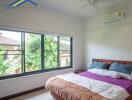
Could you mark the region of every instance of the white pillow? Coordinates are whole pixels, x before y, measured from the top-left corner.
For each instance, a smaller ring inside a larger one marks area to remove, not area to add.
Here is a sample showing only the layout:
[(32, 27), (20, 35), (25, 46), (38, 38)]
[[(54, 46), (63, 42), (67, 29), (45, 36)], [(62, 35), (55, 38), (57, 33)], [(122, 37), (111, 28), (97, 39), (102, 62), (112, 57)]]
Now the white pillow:
[(124, 78), (130, 80), (132, 80), (132, 72), (131, 75), (126, 74), (114, 71), (112, 71), (104, 69), (98, 69), (92, 68), (94, 69), (89, 69), (88, 71), (94, 74), (101, 75), (102, 76), (106, 76), (114, 78)]
[(96, 69), (92, 68), (94, 69), (89, 69), (88, 71), (94, 74), (101, 75), (102, 76), (106, 76), (114, 78), (120, 78), (120, 74), (118, 72), (106, 70), (107, 69)]
[(120, 73), (120, 78), (124, 78), (130, 80), (132, 80), (132, 75), (130, 75), (118, 72)]

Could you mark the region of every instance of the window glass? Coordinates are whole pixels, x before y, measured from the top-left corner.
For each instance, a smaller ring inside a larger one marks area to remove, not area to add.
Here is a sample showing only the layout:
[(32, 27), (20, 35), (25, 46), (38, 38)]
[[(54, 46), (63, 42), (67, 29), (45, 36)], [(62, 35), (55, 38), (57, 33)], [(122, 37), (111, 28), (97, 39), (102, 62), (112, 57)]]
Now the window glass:
[(70, 37), (60, 37), (60, 50), (70, 50)]
[(44, 61), (45, 69), (49, 69), (56, 68), (58, 67), (57, 62), (57, 36), (46, 35), (44, 39), (44, 48), (45, 46), (44, 52), (45, 50), (44, 57)]
[(22, 54), (21, 45), (21, 33), (19, 32), (6, 31), (0, 30), (0, 76), (4, 76), (8, 75), (17, 74), (21, 73), (21, 58)]
[(71, 65), (71, 51), (70, 53), (71, 47), (70, 49), (71, 45), (70, 37), (60, 37), (60, 46), (59, 55), (60, 57), (59, 58), (60, 62), (59, 60), (60, 64), (60, 67), (66, 67)]
[(26, 33), (25, 36), (25, 68), (26, 72), (34, 71), (41, 70), (41, 35), (36, 34)]
[(70, 66), (70, 51), (60, 51), (60, 67), (65, 67)]

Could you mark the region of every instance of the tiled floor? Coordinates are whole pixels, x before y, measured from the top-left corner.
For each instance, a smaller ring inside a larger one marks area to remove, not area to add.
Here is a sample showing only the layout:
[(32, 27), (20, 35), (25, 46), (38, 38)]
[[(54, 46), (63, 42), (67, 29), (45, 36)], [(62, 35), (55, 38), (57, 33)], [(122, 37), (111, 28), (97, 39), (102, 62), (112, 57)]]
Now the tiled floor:
[(56, 100), (51, 96), (50, 92), (43, 90), (35, 92), (25, 95), (12, 99), (10, 100)]

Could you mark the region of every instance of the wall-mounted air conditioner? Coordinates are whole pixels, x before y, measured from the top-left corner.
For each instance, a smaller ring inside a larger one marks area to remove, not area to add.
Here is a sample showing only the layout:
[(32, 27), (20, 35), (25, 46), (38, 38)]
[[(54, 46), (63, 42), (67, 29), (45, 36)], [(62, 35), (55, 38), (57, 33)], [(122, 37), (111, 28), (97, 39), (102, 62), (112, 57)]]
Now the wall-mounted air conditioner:
[(103, 20), (104, 18), (104, 24), (106, 24), (119, 21), (124, 19), (125, 17), (125, 15), (124, 11), (118, 11), (108, 14), (105, 16), (104, 16)]

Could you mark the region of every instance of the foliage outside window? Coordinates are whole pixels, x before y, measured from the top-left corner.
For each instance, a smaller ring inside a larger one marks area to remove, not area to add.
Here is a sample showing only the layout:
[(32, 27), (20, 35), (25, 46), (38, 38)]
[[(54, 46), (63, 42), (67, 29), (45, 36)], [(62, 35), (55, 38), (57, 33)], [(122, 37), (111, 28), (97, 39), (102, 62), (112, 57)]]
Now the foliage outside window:
[(72, 39), (71, 37), (67, 37), (50, 35), (45, 35), (32, 33), (20, 32), (16, 32), (10, 31), (0, 30), (0, 77), (7, 76), (22, 74), (29, 72), (45, 71), (50, 69), (56, 69), (68, 67), (72, 67)]
[(34, 71), (41, 70), (41, 36), (36, 34), (32, 34), (26, 33), (25, 36), (25, 66), (26, 72)]
[(45, 61), (44, 60), (45, 65), (44, 63), (45, 67), (45, 69), (48, 69), (57, 68), (57, 36), (55, 36), (47, 35), (46, 37), (45, 35), (44, 42), (45, 45), (43, 46), (45, 47), (44, 51), (45, 51), (44, 55)]

